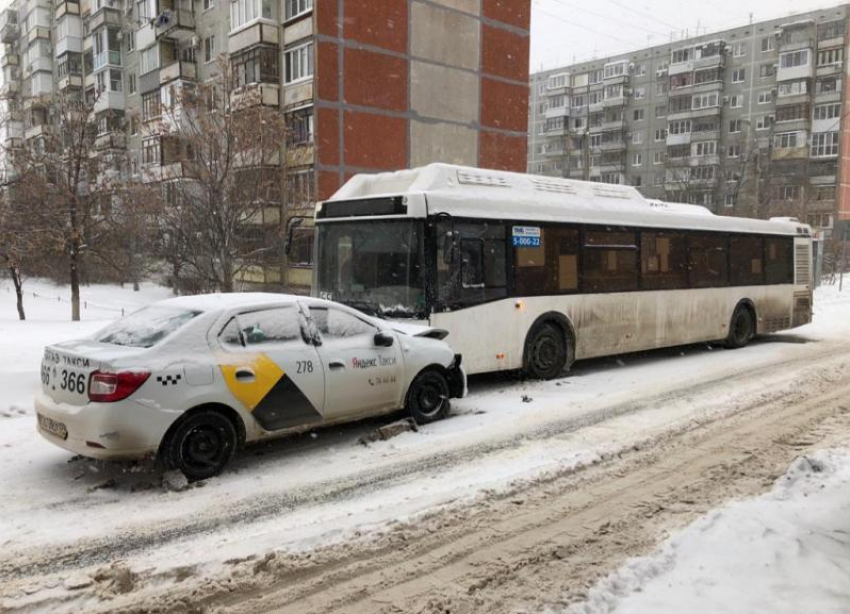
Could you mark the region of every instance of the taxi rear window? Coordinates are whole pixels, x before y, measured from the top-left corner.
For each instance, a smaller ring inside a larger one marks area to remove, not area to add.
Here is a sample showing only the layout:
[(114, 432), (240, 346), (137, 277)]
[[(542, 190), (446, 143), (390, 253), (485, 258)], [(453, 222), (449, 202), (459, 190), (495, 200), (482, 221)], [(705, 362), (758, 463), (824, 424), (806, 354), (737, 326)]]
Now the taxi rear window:
[(108, 326), (95, 335), (95, 340), (102, 343), (131, 347), (144, 348), (151, 348), (160, 341), (175, 332), (202, 312), (197, 311), (157, 306), (150, 306), (142, 309)]

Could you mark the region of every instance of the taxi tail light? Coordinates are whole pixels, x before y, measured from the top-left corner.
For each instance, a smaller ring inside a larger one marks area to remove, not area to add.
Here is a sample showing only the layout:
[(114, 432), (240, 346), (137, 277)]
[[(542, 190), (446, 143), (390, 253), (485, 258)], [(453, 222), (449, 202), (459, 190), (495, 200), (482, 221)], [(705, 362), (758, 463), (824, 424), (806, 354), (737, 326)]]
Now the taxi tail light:
[(116, 402), (127, 398), (145, 383), (150, 376), (150, 371), (134, 370), (136, 371), (105, 372), (99, 371), (93, 372), (90, 378), (88, 395), (90, 400), (94, 402)]

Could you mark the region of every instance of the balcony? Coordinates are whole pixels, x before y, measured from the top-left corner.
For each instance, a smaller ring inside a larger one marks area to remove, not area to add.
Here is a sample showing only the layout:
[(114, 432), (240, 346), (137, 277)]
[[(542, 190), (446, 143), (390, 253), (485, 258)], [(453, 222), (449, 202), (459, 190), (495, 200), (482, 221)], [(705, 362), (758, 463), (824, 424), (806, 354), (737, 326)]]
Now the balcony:
[(795, 80), (808, 78), (812, 78), (814, 74), (813, 53), (811, 49), (809, 49), (809, 63), (801, 66), (785, 67), (780, 66), (777, 71), (777, 81), (780, 82), (790, 80)]
[(58, 87), (60, 91), (63, 91), (71, 89), (78, 89), (82, 88), (83, 80), (82, 75), (76, 74), (68, 75), (63, 77), (58, 80)]
[(566, 107), (560, 107), (550, 108), (546, 110), (545, 116), (546, 118), (565, 117), (570, 117), (570, 108), (565, 106)]
[(276, 107), (280, 107), (280, 88), (277, 84), (259, 83), (244, 86), (231, 93), (231, 102), (234, 109), (240, 109), (253, 107), (262, 105)]
[(79, 3), (74, 1), (65, 0), (56, 5), (54, 16), (57, 21), (66, 15), (80, 15), (81, 12)]
[(195, 20), (194, 11), (187, 9), (175, 9), (173, 10), (165, 10), (156, 17), (154, 21), (155, 36), (157, 40), (166, 37), (173, 38), (179, 40), (189, 40), (194, 35), (195, 25)]
[(0, 13), (0, 40), (4, 43), (15, 43), (20, 34), (20, 29), (18, 23), (18, 15), (16, 10), (9, 8), (7, 8)]
[(126, 134), (115, 132), (110, 133), (100, 134), (95, 139), (94, 145), (96, 150), (101, 151), (111, 149), (126, 149)]
[(33, 139), (42, 136), (46, 135), (48, 131), (48, 127), (45, 123), (40, 125), (34, 126), (25, 129), (24, 134), (24, 138), (27, 140)]
[(602, 132), (609, 132), (620, 131), (625, 130), (626, 126), (626, 120), (622, 118), (618, 120), (608, 121), (603, 122), (601, 128)]
[(603, 102), (603, 107), (607, 108), (619, 106), (623, 106), (627, 104), (627, 99), (624, 95), (616, 98), (606, 98)]
[(722, 53), (705, 58), (694, 60), (693, 65), (694, 70), (699, 70), (708, 68), (721, 67), (721, 68), (725, 66), (725, 55)]
[(8, 53), (3, 56), (2, 61), (2, 69), (10, 66), (19, 66), (19, 56), (14, 53)]
[(694, 61), (689, 61), (685, 62), (682, 62), (669, 65), (668, 72), (669, 76), (673, 76), (679, 74), (693, 72), (694, 68)]
[(121, 52), (117, 50), (110, 50), (108, 51), (104, 50), (94, 56), (94, 69), (97, 70), (108, 65), (119, 67), (121, 66)]
[(820, 66), (816, 68), (816, 76), (819, 77), (835, 76), (841, 74), (842, 64), (840, 63), (836, 63), (830, 65)]
[(813, 37), (803, 37), (797, 38), (795, 36), (796, 40), (784, 42), (780, 39), (779, 48), (780, 53), (800, 50), (805, 49), (810, 49), (815, 46), (815, 41)]
[(197, 81), (197, 68), (195, 62), (181, 61), (176, 61), (161, 68), (159, 72), (159, 78), (160, 86), (175, 80), (192, 81)]
[(232, 54), (237, 52), (263, 43), (271, 45), (279, 45), (279, 29), (269, 24), (263, 23), (257, 23), (252, 26), (230, 34), (228, 41), (228, 51)]
[(50, 41), (50, 28), (42, 27), (36, 27), (31, 30), (30, 29), (27, 39), (29, 45), (35, 42), (40, 39)]
[(102, 91), (94, 102), (93, 109), (96, 114), (110, 109), (115, 110), (124, 110), (125, 106), (125, 97), (123, 92)]
[(104, 6), (100, 9), (91, 17), (90, 22), (89, 31), (94, 32), (99, 28), (106, 26), (120, 27), (120, 14), (118, 10), (113, 8)]
[(620, 151), (626, 149), (626, 142), (619, 140), (621, 141), (605, 141), (600, 145), (599, 150), (603, 152)]
[(14, 95), (19, 92), (19, 85), (16, 81), (12, 81), (4, 84), (0, 90), (0, 95), (6, 97)]
[(691, 143), (692, 137), (691, 132), (676, 134), (668, 134), (666, 142), (667, 146), (685, 145)]

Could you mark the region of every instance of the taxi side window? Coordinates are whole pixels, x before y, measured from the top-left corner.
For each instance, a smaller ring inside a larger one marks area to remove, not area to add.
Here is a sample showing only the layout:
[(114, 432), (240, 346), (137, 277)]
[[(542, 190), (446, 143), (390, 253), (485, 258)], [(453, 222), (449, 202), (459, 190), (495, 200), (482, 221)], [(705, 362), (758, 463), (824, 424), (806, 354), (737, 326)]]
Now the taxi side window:
[(285, 307), (240, 314), (229, 322), (220, 335), (222, 343), (229, 346), (246, 347), (253, 347), (266, 345), (297, 344), (304, 344), (299, 313), (294, 307)]
[(324, 340), (328, 341), (336, 339), (348, 339), (363, 336), (374, 336), (376, 329), (362, 320), (340, 310), (318, 307), (310, 307), (311, 316), (319, 332)]

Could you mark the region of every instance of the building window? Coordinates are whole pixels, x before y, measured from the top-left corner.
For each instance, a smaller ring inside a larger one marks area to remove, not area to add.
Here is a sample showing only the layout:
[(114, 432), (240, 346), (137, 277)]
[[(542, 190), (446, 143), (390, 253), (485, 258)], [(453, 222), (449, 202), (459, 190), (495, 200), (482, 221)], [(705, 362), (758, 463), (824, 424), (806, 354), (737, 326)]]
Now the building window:
[(843, 37), (846, 30), (845, 22), (842, 20), (835, 20), (830, 22), (824, 23), (818, 25), (818, 40), (820, 41), (835, 38)]
[(160, 137), (153, 137), (142, 140), (142, 163), (146, 165), (157, 165), (161, 163), (161, 154)]
[(604, 69), (604, 78), (606, 79), (613, 78), (624, 75), (626, 73), (627, 63), (625, 62), (618, 62), (618, 63), (605, 66)]
[(233, 0), (230, 5), (231, 23), (231, 30), (235, 30), (255, 21), (261, 19), (270, 20), (274, 19), (273, 7), (272, 0)]
[(645, 110), (643, 109), (635, 109), (633, 112), (633, 120), (636, 121), (643, 121), (645, 118)]
[(132, 73), (128, 75), (128, 90), (129, 94), (136, 94), (136, 74)]
[(763, 91), (758, 94), (758, 104), (767, 104), (771, 103), (773, 99), (771, 91)]
[(601, 68), (590, 73), (590, 82), (589, 80), (590, 85), (594, 85), (603, 82), (604, 72)]
[(286, 121), (288, 132), (287, 139), (289, 146), (297, 146), (312, 143), (314, 138), (314, 118), (313, 107), (300, 110), (286, 114)]
[(799, 147), (802, 140), (800, 137), (800, 133), (796, 132), (788, 132), (784, 133), (775, 134), (774, 141), (774, 147), (777, 149), (791, 149)]
[(690, 179), (696, 181), (713, 181), (716, 176), (716, 166), (699, 166), (690, 168)]
[(214, 7), (214, 1), (212, 0), (203, 0), (202, 7), (203, 5), (203, 10), (206, 11)]
[(743, 57), (747, 55), (748, 44), (744, 42), (738, 42), (733, 45), (733, 57)]
[(734, 207), (736, 203), (736, 199), (734, 194), (726, 194), (725, 197), (724, 205), (728, 208), (730, 208)]
[(824, 104), (815, 106), (814, 111), (814, 120), (826, 120), (839, 118), (841, 114), (841, 103), (832, 103), (830, 104)]
[(139, 73), (143, 75), (159, 68), (160, 62), (159, 48), (158, 44), (154, 44), (154, 45), (143, 50), (140, 55), (140, 68)]
[(142, 95), (142, 118), (144, 122), (158, 117), (161, 115), (161, 109), (160, 94), (159, 90), (156, 90)]
[(683, 134), (687, 134), (691, 132), (691, 120), (681, 120), (679, 121), (674, 121), (669, 123), (669, 134), (676, 135)]
[(656, 165), (660, 165), (664, 163), (664, 152), (654, 152), (653, 157), (653, 164)]
[(311, 78), (313, 75), (313, 44), (312, 42), (285, 52), (285, 82), (287, 84)]
[(780, 98), (790, 96), (803, 95), (808, 92), (808, 80), (802, 80), (779, 83), (777, 89), (777, 97)]
[(665, 141), (667, 137), (667, 129), (656, 129), (654, 138), (655, 142), (658, 142)]
[(115, 92), (119, 92), (123, 91), (123, 85), (122, 70), (110, 69), (109, 72), (109, 87), (110, 91)]
[(623, 97), (623, 88), (622, 84), (618, 84), (614, 85), (609, 85), (605, 87), (605, 100), (618, 99)]
[(632, 166), (634, 167), (638, 167), (642, 166), (642, 154), (640, 153), (635, 153), (634, 155), (633, 153)]
[(655, 106), (655, 117), (658, 119), (665, 117), (666, 117), (667, 113), (667, 106), (665, 105)]
[(635, 88), (634, 93), (634, 99), (639, 100), (644, 99), (646, 94), (646, 90), (643, 86), (639, 88)]
[(745, 82), (746, 78), (746, 69), (744, 68), (733, 69), (732, 78), (732, 83), (740, 83)]
[(809, 64), (809, 50), (806, 49), (792, 52), (784, 53), (780, 55), (780, 68), (785, 69), (806, 66)]
[(215, 35), (212, 35), (204, 39), (204, 59), (205, 63), (209, 63), (213, 61), (215, 57)]
[(717, 151), (717, 141), (706, 141), (692, 144), (692, 155), (695, 157), (703, 157), (715, 155)]
[(818, 52), (817, 59), (817, 66), (821, 67), (841, 64), (843, 60), (843, 48), (837, 48), (820, 51)]
[(709, 93), (711, 94), (706, 94), (694, 96), (693, 100), (692, 107), (695, 110), (703, 109), (718, 106), (718, 102), (719, 98), (717, 93)]
[(739, 158), (741, 153), (741, 149), (740, 145), (729, 145), (727, 148), (727, 158)]
[(768, 130), (771, 125), (771, 118), (768, 116), (762, 116), (757, 119), (756, 130), (759, 131)]
[(671, 98), (668, 107), (668, 113), (672, 114), (690, 111), (692, 107), (692, 96), (678, 96), (680, 97)]
[(694, 48), (686, 48), (672, 51), (671, 62), (673, 64), (678, 64), (683, 63), (694, 60)]
[(730, 108), (743, 108), (743, 102), (744, 96), (740, 94), (730, 96), (729, 100)]
[(667, 91), (667, 81), (661, 81), (656, 83), (656, 87), (655, 91), (657, 96), (662, 96), (666, 95)]
[(635, 74), (635, 76), (640, 77), (645, 76), (646, 74), (646, 66), (643, 64), (641, 64), (636, 67)]
[(818, 79), (816, 85), (816, 94), (821, 94), (834, 93), (839, 91), (839, 87), (840, 81), (834, 77), (828, 77), (826, 78)]
[(763, 53), (771, 51), (774, 49), (774, 44), (775, 44), (773, 36), (768, 36), (761, 39), (761, 50)]
[(777, 108), (776, 113), (776, 122), (785, 122), (805, 119), (808, 114), (808, 105), (804, 104), (797, 104)]
[(799, 185), (787, 185), (785, 186), (781, 186), (776, 189), (776, 195), (778, 200), (783, 201), (790, 201), (799, 200), (801, 189)]
[(815, 133), (812, 135), (811, 154), (812, 157), (833, 157), (838, 155), (839, 141), (839, 137), (838, 132), (827, 132), (823, 133)]
[(135, 30), (131, 30), (123, 33), (127, 38), (127, 52), (131, 52), (135, 50)]
[(279, 53), (276, 47), (258, 46), (244, 52), (233, 55), (231, 61), (236, 88), (255, 83), (277, 83), (279, 79)]
[(763, 79), (772, 77), (775, 73), (775, 65), (771, 63), (769, 64), (763, 64), (759, 66), (759, 78)]

